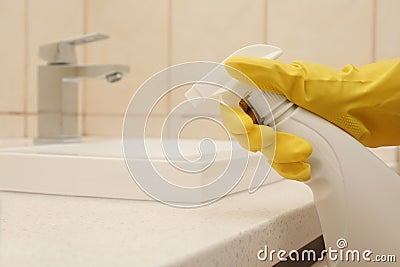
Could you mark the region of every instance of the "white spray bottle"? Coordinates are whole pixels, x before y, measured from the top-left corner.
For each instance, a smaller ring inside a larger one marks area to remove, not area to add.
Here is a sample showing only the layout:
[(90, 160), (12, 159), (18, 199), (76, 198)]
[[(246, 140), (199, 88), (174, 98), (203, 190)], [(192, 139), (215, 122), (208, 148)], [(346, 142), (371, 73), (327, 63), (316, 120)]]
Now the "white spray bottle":
[[(270, 106), (274, 117), (276, 130), (294, 134), (309, 141), (313, 147), (313, 152), (309, 160), (312, 167), (312, 178), (305, 183), (312, 190), (321, 225), (326, 247), (337, 251), (338, 260), (330, 260), (327, 256), (328, 266), (376, 266), (376, 255), (395, 255), (400, 261), (400, 177), (370, 151), (350, 135), (333, 124), (314, 114), (290, 102), (283, 96), (259, 90), (255, 90), (247, 94), (246, 101), (252, 108), (258, 118), (267, 126), (271, 121), (271, 112), (265, 104), (265, 100), (259, 101), (265, 97)], [(250, 56), (276, 59), (282, 54), (282, 50), (273, 46), (261, 44), (245, 47), (235, 52), (230, 56)], [(209, 93), (193, 88), (186, 93), (187, 98), (200, 97), (210, 97)], [(360, 260), (354, 259), (358, 255), (347, 252), (353, 250), (358, 250)], [(385, 262), (384, 266), (396, 266), (396, 263)], [(234, 82), (240, 88), (240, 82), (236, 81), (229, 82), (231, 87)]]

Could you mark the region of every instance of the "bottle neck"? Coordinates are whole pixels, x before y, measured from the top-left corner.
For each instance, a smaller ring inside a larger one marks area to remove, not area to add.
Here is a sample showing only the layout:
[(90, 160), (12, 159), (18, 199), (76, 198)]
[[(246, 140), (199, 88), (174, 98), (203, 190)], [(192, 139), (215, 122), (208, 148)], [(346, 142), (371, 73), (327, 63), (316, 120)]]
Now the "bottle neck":
[(244, 99), (253, 111), (258, 121), (265, 125), (272, 126), (283, 119), (288, 116), (293, 112), (296, 107), (296, 105), (289, 101), (282, 95), (277, 94), (266, 91), (260, 90), (253, 90), (247, 94)]

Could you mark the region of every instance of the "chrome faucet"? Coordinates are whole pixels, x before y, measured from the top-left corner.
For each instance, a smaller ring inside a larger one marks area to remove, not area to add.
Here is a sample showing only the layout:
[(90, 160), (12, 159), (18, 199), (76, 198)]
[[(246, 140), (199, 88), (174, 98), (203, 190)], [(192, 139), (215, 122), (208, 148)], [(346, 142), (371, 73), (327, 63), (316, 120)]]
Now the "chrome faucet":
[(79, 131), (78, 102), (78, 82), (80, 78), (104, 78), (111, 83), (119, 81), (123, 76), (123, 74), (129, 72), (129, 67), (125, 65), (107, 64), (104, 65), (78, 64), (75, 49), (75, 45), (83, 44), (109, 38), (107, 35), (96, 33), (91, 33), (70, 39), (44, 45), (39, 48), (39, 57), (47, 62), (47, 64), (38, 66), (38, 122), (36, 143), (52, 143), (75, 142), (80, 140)]

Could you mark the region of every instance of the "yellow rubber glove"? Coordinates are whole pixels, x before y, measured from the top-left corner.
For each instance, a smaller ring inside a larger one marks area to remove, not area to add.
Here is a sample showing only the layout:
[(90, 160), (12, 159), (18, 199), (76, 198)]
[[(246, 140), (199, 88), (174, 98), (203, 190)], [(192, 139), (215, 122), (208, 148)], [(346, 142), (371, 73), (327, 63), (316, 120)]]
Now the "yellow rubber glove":
[[(227, 60), (225, 64), (244, 74), (256, 84), (260, 89), (282, 94), (290, 101), (322, 117), (343, 129), (364, 145), (370, 147), (374, 147), (390, 145), (400, 145), (400, 58), (378, 62), (357, 68), (352, 65), (347, 65), (340, 71), (324, 66), (313, 63), (299, 61), (288, 64), (272, 60), (250, 57), (237, 56)], [(240, 80), (243, 79), (235, 72), (229, 72), (232, 76)]]
[(268, 158), (272, 166), (279, 174), (288, 179), (300, 181), (307, 181), (311, 176), (311, 171), (310, 164), (306, 162), (312, 151), (312, 147), (309, 142), (294, 135), (280, 132), (276, 132), (276, 137), (273, 128), (267, 126), (254, 124), (250, 116), (242, 110), (220, 104), (220, 108), (223, 122), (229, 132), (237, 139), (241, 146), (253, 152), (260, 151)]

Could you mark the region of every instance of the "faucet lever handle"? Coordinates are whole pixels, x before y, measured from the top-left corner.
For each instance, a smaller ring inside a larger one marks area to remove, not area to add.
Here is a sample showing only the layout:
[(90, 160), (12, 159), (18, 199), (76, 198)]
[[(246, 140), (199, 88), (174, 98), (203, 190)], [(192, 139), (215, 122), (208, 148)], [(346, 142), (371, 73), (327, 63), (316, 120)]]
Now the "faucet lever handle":
[(77, 63), (77, 59), (75, 49), (75, 45), (78, 45), (92, 42), (102, 40), (109, 38), (109, 36), (105, 34), (95, 32), (91, 33), (52, 43), (43, 45), (39, 47), (39, 57), (44, 60), (48, 62), (48, 64), (73, 64)]
[(109, 38), (109, 36), (108, 35), (96, 32), (92, 33), (91, 33), (74, 37), (73, 38), (58, 42), (61, 43), (65, 43), (73, 45), (77, 45), (84, 44), (97, 41), (103, 40)]

